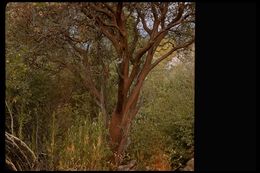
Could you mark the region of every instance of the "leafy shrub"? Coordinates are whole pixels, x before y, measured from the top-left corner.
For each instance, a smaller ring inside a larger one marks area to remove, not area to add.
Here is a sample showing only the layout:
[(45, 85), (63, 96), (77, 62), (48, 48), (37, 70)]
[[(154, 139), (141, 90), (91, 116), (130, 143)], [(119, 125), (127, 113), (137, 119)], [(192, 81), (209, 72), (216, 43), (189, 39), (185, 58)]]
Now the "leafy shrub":
[(194, 77), (193, 64), (176, 65), (175, 69), (169, 72), (167, 77), (163, 77), (165, 72), (157, 70), (151, 74), (152, 77), (148, 78), (144, 86), (143, 92), (142, 107), (133, 124), (131, 136), (132, 141), (130, 145), (129, 152), (130, 157), (138, 159), (138, 170), (167, 170), (176, 169), (181, 164), (191, 157), (191, 149), (193, 148), (194, 138)]

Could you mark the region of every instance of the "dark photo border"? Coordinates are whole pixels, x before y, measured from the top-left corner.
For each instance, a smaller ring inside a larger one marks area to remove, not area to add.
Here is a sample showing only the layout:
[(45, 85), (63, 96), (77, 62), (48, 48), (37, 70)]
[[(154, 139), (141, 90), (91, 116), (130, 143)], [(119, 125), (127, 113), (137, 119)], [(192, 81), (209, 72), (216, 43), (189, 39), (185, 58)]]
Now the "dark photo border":
[[(196, 2), (196, 38), (195, 48), (196, 55), (195, 76), (195, 171), (256, 171), (256, 60), (256, 2), (224, 2), (220, 3), (212, 2)], [(0, 116), (1, 130), (1, 159), (0, 172), (3, 172), (5, 157), (4, 133), (5, 127), (5, 106), (4, 102), (5, 96), (5, 53), (5, 8), (7, 1), (1, 1), (1, 28), (1, 60), (0, 62), (2, 71), (1, 74), (1, 112)]]

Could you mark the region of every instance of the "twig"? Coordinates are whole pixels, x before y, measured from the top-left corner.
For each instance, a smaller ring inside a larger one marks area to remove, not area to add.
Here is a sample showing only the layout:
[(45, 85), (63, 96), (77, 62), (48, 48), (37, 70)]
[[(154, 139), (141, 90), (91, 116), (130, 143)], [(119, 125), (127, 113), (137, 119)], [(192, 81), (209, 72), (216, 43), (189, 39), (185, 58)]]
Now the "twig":
[(7, 101), (5, 101), (6, 105), (10, 115), (11, 121), (11, 134), (14, 135), (13, 128), (13, 118), (11, 110), (7, 103)]

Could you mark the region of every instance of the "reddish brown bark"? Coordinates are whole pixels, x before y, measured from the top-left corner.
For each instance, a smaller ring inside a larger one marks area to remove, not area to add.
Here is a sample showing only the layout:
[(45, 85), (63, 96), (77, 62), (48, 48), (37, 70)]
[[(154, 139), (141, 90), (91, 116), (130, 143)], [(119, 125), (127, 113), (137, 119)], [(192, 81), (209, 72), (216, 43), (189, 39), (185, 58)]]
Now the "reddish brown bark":
[(120, 127), (123, 115), (118, 112), (114, 111), (112, 115), (111, 121), (110, 122), (109, 131), (111, 139), (111, 144), (114, 150), (116, 150), (117, 145), (118, 145), (121, 140), (122, 136), (121, 132), (121, 128)]
[[(117, 102), (109, 125), (110, 143), (115, 155), (114, 160), (115, 164), (119, 164), (121, 161), (125, 150), (125, 146), (127, 142), (127, 137), (129, 133), (132, 121), (138, 111), (138, 100), (142, 86), (146, 77), (153, 68), (160, 62), (168, 57), (176, 50), (189, 46), (195, 40), (188, 41), (181, 45), (177, 45), (164, 55), (153, 62), (154, 52), (168, 33), (169, 30), (175, 26), (184, 22), (188, 22), (184, 20), (191, 15), (188, 13), (184, 14), (185, 8), (189, 7), (183, 3), (178, 3), (176, 16), (166, 24), (166, 20), (168, 9), (170, 3), (150, 3), (150, 7), (153, 17), (153, 28), (148, 28), (147, 20), (143, 9), (137, 5), (134, 7), (138, 15), (134, 26), (136, 27), (138, 22), (141, 21), (143, 28), (150, 36), (148, 41), (140, 48), (136, 50), (136, 42), (138, 39), (137, 29), (134, 30), (134, 39), (130, 44), (128, 41), (128, 35), (126, 21), (128, 17), (126, 17), (124, 7), (127, 8), (125, 3), (120, 2), (116, 4), (97, 3), (91, 6), (96, 13), (88, 13), (88, 15), (91, 19), (95, 19), (97, 26), (101, 31), (112, 43), (115, 48), (117, 55), (121, 62), (118, 68), (118, 83)], [(109, 21), (105, 21), (101, 19), (104, 14)], [(132, 69), (130, 72), (130, 61), (132, 64)], [(141, 60), (145, 63), (141, 66)]]

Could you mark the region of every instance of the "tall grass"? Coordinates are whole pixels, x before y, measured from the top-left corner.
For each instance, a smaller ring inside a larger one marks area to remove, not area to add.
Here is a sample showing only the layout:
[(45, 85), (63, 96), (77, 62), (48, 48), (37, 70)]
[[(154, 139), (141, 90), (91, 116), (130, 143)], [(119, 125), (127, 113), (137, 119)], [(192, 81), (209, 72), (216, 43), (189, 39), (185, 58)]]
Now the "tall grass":
[(90, 121), (89, 117), (84, 119), (77, 118), (72, 126), (68, 130), (67, 134), (63, 142), (64, 143), (64, 147), (60, 154), (60, 158), (58, 164), (58, 169), (61, 170), (109, 170), (109, 161), (108, 159), (112, 153), (109, 148), (107, 141), (106, 142), (107, 131), (104, 126), (103, 121), (101, 114), (94, 121)]

